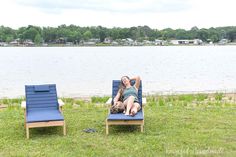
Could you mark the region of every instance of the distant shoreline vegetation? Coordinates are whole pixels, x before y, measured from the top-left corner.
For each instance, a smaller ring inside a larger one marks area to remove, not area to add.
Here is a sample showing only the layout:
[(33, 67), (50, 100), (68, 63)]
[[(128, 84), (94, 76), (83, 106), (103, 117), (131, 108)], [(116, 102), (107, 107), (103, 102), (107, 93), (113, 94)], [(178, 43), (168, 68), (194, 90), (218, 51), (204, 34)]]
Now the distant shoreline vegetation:
[(57, 27), (42, 27), (30, 25), (26, 27), (21, 27), (17, 29), (13, 29), (9, 27), (0, 26), (0, 46), (139, 46), (172, 45), (204, 45), (208, 44), (231, 45), (236, 45), (236, 26), (217, 27), (215, 28), (212, 27), (208, 29), (202, 28), (193, 27), (189, 30), (181, 29), (174, 29), (168, 28), (160, 30), (156, 29), (152, 29), (147, 26), (142, 26), (126, 28), (121, 28), (117, 27), (111, 28), (101, 27), (103, 26), (83, 27), (72, 25), (67, 26), (65, 25), (61, 25)]

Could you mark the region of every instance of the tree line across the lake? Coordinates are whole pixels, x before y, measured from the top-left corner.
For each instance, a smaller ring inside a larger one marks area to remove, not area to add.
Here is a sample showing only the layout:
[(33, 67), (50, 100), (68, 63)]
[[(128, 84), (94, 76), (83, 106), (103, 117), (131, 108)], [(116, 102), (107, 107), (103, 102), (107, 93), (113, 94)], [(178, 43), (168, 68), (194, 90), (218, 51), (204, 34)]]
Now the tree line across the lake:
[(236, 26), (218, 27), (214, 28), (212, 27), (208, 29), (202, 28), (193, 27), (189, 30), (181, 29), (174, 29), (168, 28), (160, 30), (156, 29), (152, 29), (147, 26), (142, 26), (126, 28), (122, 28), (116, 27), (112, 28), (108, 28), (100, 26), (86, 27), (82, 27), (74, 25), (61, 25), (57, 27), (42, 27), (30, 25), (26, 27), (21, 27), (17, 29), (13, 29), (9, 27), (0, 26), (0, 42), (5, 42), (9, 43), (17, 39), (22, 41), (29, 40), (33, 41), (35, 44), (46, 43), (55, 43), (57, 41), (62, 39), (67, 42), (78, 43), (81, 41), (87, 41), (91, 39), (99, 39), (101, 43), (107, 38), (114, 40), (130, 38), (130, 39), (135, 40), (141, 42), (144, 40), (154, 41), (155, 39), (166, 40), (171, 40), (175, 39), (180, 40), (189, 39), (187, 40), (195, 39), (199, 39), (205, 42), (217, 42), (222, 39), (226, 39), (232, 42), (236, 40)]

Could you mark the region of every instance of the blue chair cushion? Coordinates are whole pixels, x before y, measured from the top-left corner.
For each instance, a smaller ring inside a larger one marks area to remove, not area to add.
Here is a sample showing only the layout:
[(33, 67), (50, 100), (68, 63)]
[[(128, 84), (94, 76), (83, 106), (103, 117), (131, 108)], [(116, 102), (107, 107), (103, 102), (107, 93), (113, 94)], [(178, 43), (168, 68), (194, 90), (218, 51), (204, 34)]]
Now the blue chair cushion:
[(37, 92), (46, 92), (50, 91), (49, 85), (35, 85), (34, 87), (34, 91)]
[(50, 110), (43, 109), (39, 110), (34, 110), (28, 111), (26, 117), (27, 115), (27, 123), (35, 122), (39, 122), (56, 121), (63, 121), (64, 119), (64, 118), (59, 110)]
[(136, 115), (132, 117), (133, 116), (126, 116), (125, 114), (121, 113), (113, 114), (109, 114), (107, 120), (115, 120), (113, 121), (118, 120), (143, 120), (144, 118), (143, 117), (143, 113), (141, 109)]

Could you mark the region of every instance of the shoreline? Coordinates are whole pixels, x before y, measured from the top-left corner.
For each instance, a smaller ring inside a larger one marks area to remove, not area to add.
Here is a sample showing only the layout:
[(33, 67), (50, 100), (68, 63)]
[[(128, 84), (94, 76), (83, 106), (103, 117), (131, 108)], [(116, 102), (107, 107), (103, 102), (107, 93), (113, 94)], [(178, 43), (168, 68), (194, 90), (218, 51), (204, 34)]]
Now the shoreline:
[[(236, 107), (236, 92), (232, 93), (205, 93), (187, 94), (183, 94), (161, 95), (142, 95), (144, 96), (141, 98), (146, 98), (145, 103), (149, 106), (157, 105), (161, 106), (166, 105), (171, 107), (172, 106), (179, 106), (192, 107), (201, 106), (205, 107), (214, 106), (219, 106), (219, 105), (223, 107), (227, 106)], [(86, 105), (105, 106), (110, 106), (110, 102), (108, 102), (110, 98), (110, 96), (103, 96), (71, 97), (63, 97), (57, 96), (58, 100), (60, 99), (66, 104), (72, 107), (72, 108), (76, 108), (82, 105), (82, 106)], [(20, 97), (16, 98), (0, 98), (0, 111), (9, 107), (15, 107), (17, 106), (21, 108), (22, 107), (21, 105), (22, 101), (25, 101), (25, 97)]]
[[(192, 95), (207, 95), (210, 97), (212, 97), (217, 94), (221, 94), (225, 96), (226, 97), (235, 97), (236, 100), (236, 90), (232, 91), (219, 90), (217, 91), (198, 91), (200, 92), (194, 91), (190, 92), (176, 91), (169, 91), (161, 92), (147, 93), (143, 93), (143, 97), (162, 97), (175, 96)], [(94, 98), (105, 98), (105, 97), (109, 98), (111, 97), (111, 93), (110, 95), (103, 94), (99, 95), (98, 94), (90, 95), (72, 95), (74, 94), (68, 95), (59, 95), (58, 93), (58, 98), (66, 98), (75, 99), (88, 100)], [(26, 97), (23, 95), (19, 95), (21, 96), (9, 97), (0, 97), (0, 100), (5, 99), (23, 99)]]
[(111, 46), (106, 45), (90, 46), (81, 46), (77, 45), (73, 46), (59, 45), (42, 46), (26, 46), (22, 45), (18, 46), (0, 46), (1, 49), (1, 47), (6, 48), (13, 48), (11, 47), (17, 48), (15, 47), (19, 48), (23, 48), (27, 47), (32, 48), (34, 47), (39, 48), (50, 48), (54, 47), (59, 48), (64, 48), (68, 47), (69, 48), (74, 47), (72, 48), (78, 47), (82, 47), (80, 48), (85, 47), (85, 48), (88, 47), (95, 47), (93, 48), (98, 47), (167, 47), (174, 46), (172, 47), (179, 46), (177, 47), (181, 46), (184, 47), (184, 46), (188, 47), (189, 46), (189, 47), (194, 46), (198, 47), (211, 46), (236, 46), (236, 43), (232, 44), (223, 44), (225, 45), (217, 44), (211, 44), (197, 45), (152, 45), (136, 46), (126, 46), (118, 45), (120, 46), (115, 46), (109, 45)]
[(218, 43), (212, 44), (207, 43), (199, 44), (174, 44), (158, 45), (149, 44), (145, 45), (114, 45), (104, 44), (88, 45), (72, 45), (60, 44), (56, 44), (40, 45), (42, 44), (36, 45), (22, 45), (24, 44), (16, 45), (11, 45), (1, 46), (0, 44), (0, 47), (159, 47), (176, 46), (236, 46), (236, 42), (233, 42), (229, 43), (222, 44)]

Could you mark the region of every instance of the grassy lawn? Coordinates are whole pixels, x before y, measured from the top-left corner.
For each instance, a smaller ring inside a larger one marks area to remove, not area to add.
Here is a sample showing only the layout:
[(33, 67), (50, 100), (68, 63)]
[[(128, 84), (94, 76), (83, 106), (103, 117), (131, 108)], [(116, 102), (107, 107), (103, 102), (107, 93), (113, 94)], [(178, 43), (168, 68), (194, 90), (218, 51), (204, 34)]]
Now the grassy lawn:
[[(66, 98), (63, 99), (66, 104), (63, 109), (63, 113), (67, 124), (67, 136), (62, 136), (62, 127), (40, 128), (30, 129), (30, 140), (26, 139), (24, 124), (24, 114), (22, 109), (20, 108), (19, 103), (22, 99), (4, 99), (0, 100), (0, 104), (8, 105), (8, 108), (0, 109), (0, 156), (95, 156), (138, 156), (142, 157), (157, 156), (236, 156), (236, 105), (222, 100), (217, 94), (214, 101), (208, 101), (209, 97), (205, 95), (158, 96), (149, 96), (147, 104), (145, 108), (145, 120), (144, 133), (140, 133), (140, 128), (133, 126), (111, 126), (109, 135), (105, 136), (105, 121), (107, 114), (107, 107), (100, 102), (105, 102), (104, 98), (92, 98), (92, 102), (85, 102), (82, 100), (77, 100)], [(86, 133), (82, 130), (87, 128), (93, 128), (98, 131), (95, 133)], [(100, 101), (99, 105), (96, 101)]]

